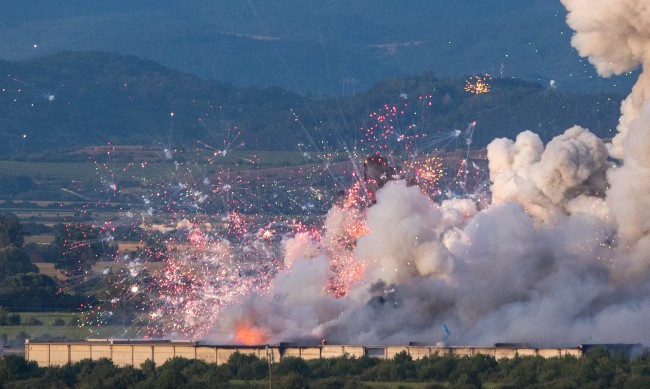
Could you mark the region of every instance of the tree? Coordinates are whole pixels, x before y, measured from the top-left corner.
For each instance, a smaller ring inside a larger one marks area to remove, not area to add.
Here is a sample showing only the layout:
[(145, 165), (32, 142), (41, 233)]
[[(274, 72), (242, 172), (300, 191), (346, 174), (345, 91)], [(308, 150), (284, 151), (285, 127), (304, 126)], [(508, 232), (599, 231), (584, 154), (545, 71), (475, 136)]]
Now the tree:
[(282, 361), (274, 366), (273, 375), (276, 376), (282, 376), (287, 375), (291, 373), (304, 378), (309, 378), (311, 375), (311, 368), (304, 359), (296, 357), (286, 357), (281, 360)]
[(0, 213), (0, 247), (10, 246), (19, 247), (23, 247), (25, 234), (18, 218), (14, 215), (10, 213)]
[(0, 306), (0, 325), (7, 325), (8, 323), (8, 319), (9, 313), (4, 307)]
[[(192, 360), (180, 357), (176, 357), (168, 360), (156, 369), (153, 376), (147, 375), (147, 383), (152, 383), (151, 387), (154, 387), (158, 389), (183, 387), (196, 376), (203, 376), (209, 368), (208, 364), (203, 361), (197, 360)], [(198, 384), (193, 387), (206, 387), (205, 383)]]
[(299, 389), (308, 387), (307, 382), (303, 375), (293, 371), (290, 371), (285, 374), (281, 376), (274, 380), (275, 384), (272, 386), (274, 386), (286, 389)]
[(129, 366), (121, 368), (116, 367), (112, 361), (106, 358), (102, 358), (97, 360), (84, 360), (77, 363), (76, 365), (79, 371), (76, 376), (77, 384), (76, 386), (82, 388), (126, 388), (131, 387), (136, 383), (144, 379), (144, 375), (142, 371)]
[(447, 356), (441, 356), (437, 354), (434, 354), (421, 359), (418, 362), (417, 370), (419, 379), (424, 380), (428, 380), (445, 381), (453, 371), (457, 362), (457, 358), (451, 358)]
[(21, 176), (0, 176), (0, 196), (5, 197), (12, 197), (22, 192), (28, 191), (34, 187), (33, 180), (28, 176)]
[(58, 287), (55, 280), (46, 275), (34, 273), (23, 273), (7, 277), (0, 283), (0, 304), (12, 310), (29, 310), (46, 308), (50, 308), (58, 304), (54, 299), (57, 295)]
[(250, 354), (245, 354), (238, 352), (236, 352), (229, 357), (227, 365), (230, 369), (234, 378), (247, 380), (248, 379), (264, 379), (268, 374), (268, 366), (266, 360), (260, 360), (257, 356)]
[(24, 250), (13, 246), (8, 246), (0, 249), (0, 281), (4, 280), (6, 277), (22, 273), (38, 273), (38, 267), (31, 263), (27, 254)]
[(488, 374), (497, 368), (498, 365), (494, 357), (479, 354), (473, 357), (464, 357), (458, 359), (453, 372), (449, 376), (448, 380), (458, 385), (475, 385), (480, 387), (480, 376), (483, 375)]
[(32, 377), (40, 372), (38, 365), (34, 362), (28, 362), (21, 356), (9, 354), (0, 360), (0, 383), (5, 382), (24, 379)]
[(115, 244), (100, 239), (99, 230), (91, 226), (80, 224), (70, 224), (66, 225), (60, 224), (54, 227), (54, 239), (50, 246), (53, 251), (59, 255), (55, 267), (71, 274), (82, 274), (90, 269), (93, 264), (104, 255), (112, 255), (118, 250)]

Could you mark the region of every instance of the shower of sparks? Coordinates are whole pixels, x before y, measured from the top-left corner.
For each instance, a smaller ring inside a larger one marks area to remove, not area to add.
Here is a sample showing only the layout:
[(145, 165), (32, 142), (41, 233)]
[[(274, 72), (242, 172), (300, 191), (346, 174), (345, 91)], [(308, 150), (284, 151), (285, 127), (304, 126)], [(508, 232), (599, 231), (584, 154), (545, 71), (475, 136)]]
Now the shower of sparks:
[(471, 76), (466, 80), (465, 85), (465, 91), (477, 95), (490, 92), (491, 88), (490, 84), (491, 78), (491, 74), (485, 74), (485, 76)]
[[(285, 244), (288, 238), (318, 242), (331, 261), (323, 293), (339, 298), (346, 296), (364, 278), (365, 264), (355, 256), (356, 240), (370, 232), (365, 215), (367, 207), (371, 204), (369, 189), (359, 169), (366, 154), (380, 152), (388, 157), (389, 179), (403, 179), (433, 198), (441, 195), (445, 170), (438, 146), (445, 148), (457, 141), (463, 132), (458, 130), (427, 132), (417, 124), (432, 104), (432, 95), (415, 99), (414, 105), (403, 95), (401, 106), (387, 104), (369, 116), (374, 123), (363, 129), (362, 151), (344, 160), (336, 153), (311, 150), (302, 143), (297, 146), (304, 159), (303, 166), (259, 169), (259, 158), (239, 150), (242, 146), (239, 129), (228, 129), (219, 148), (199, 140), (192, 159), (181, 149), (165, 148), (154, 161), (119, 163), (112, 160), (120, 149), (111, 145), (97, 148), (95, 167), (102, 187), (95, 190), (105, 204), (120, 202), (121, 217), (101, 227), (110, 234), (122, 230), (138, 231), (138, 250), (116, 258), (123, 265), (105, 269), (102, 278), (105, 286), (98, 304), (85, 307), (81, 323), (93, 334), (109, 322), (124, 321), (124, 336), (200, 338), (213, 330), (214, 324), (224, 319), (221, 312), (254, 295), (269, 295), (276, 274), (291, 267), (292, 248)], [(267, 339), (266, 331), (249, 320), (235, 325), (234, 340), (246, 344), (258, 343)], [(336, 228), (322, 226), (326, 211), (329, 219), (339, 220)], [(87, 198), (89, 189), (78, 185), (74, 194)], [(341, 191), (341, 175), (347, 175), (350, 184)], [(298, 186), (294, 181), (297, 176), (306, 181)], [(139, 189), (126, 189), (139, 181)]]

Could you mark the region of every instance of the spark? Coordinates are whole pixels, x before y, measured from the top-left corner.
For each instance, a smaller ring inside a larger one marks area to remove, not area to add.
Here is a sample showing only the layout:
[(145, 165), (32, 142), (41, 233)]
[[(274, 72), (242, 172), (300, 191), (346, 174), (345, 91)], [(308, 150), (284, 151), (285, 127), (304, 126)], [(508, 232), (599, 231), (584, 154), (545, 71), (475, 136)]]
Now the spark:
[(491, 87), (490, 83), (491, 79), (491, 75), (489, 73), (482, 76), (471, 76), (466, 80), (465, 85), (465, 91), (477, 95), (490, 92), (491, 91)]

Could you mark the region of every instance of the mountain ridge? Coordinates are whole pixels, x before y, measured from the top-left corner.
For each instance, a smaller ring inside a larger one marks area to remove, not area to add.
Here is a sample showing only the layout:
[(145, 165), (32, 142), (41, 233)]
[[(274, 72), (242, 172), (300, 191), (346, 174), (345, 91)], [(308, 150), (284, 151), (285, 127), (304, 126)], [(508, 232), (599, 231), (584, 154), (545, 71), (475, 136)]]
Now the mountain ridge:
[[(514, 0), (450, 2), (441, 0), (350, 2), (339, 1), (323, 2), (291, 0), (234, 2), (225, 0), (159, 1), (152, 5), (116, 0), (100, 5), (79, 0), (35, 0), (28, 3), (12, 0), (6, 0), (0, 7), (0, 58), (18, 60), (51, 54), (64, 50), (85, 51), (98, 50), (132, 55), (153, 60), (173, 69), (242, 86), (279, 86), (301, 94), (313, 93), (340, 96), (350, 92), (345, 80), (354, 80), (356, 91), (366, 91), (382, 79), (409, 76), (431, 71), (442, 77), (453, 77), (489, 72), (507, 77), (515, 77), (547, 84), (552, 81), (562, 89), (619, 92), (633, 82), (626, 77), (605, 80), (598, 78), (586, 60), (580, 58), (570, 46), (571, 32), (565, 24), (566, 11), (559, 2), (544, 0)], [(406, 45), (410, 42), (421, 42), (417, 45)]]
[[(506, 78), (489, 79), (491, 91), (479, 95), (466, 91), (468, 79), (439, 78), (430, 72), (415, 76), (383, 80), (368, 91), (345, 97), (314, 95), (302, 96), (280, 87), (241, 87), (169, 69), (153, 61), (113, 53), (68, 51), (20, 62), (0, 61), (0, 135), (7, 141), (0, 145), (0, 155), (7, 157), (24, 155), (60, 148), (70, 148), (111, 143), (118, 145), (131, 144), (193, 148), (197, 141), (217, 147), (234, 142), (249, 150), (295, 150), (298, 143), (311, 144), (315, 142), (323, 147), (340, 149), (359, 146), (368, 131), (381, 130), (380, 115), (394, 121), (392, 138), (425, 134), (431, 139), (467, 126), (469, 122), (478, 121), (473, 147), (483, 147), (495, 137), (512, 136), (525, 129), (535, 130), (546, 140), (575, 124), (580, 124), (605, 137), (612, 135), (617, 123), (622, 95), (606, 94), (585, 94), (563, 91), (528, 81)], [(382, 142), (397, 142), (389, 137)]]

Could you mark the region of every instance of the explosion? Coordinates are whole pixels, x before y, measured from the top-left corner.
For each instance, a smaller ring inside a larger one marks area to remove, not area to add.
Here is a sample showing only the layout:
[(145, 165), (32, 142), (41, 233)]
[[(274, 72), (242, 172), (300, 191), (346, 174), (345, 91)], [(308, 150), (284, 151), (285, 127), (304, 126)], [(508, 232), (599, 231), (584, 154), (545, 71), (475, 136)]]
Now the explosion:
[(490, 92), (491, 87), (489, 83), (491, 80), (491, 74), (487, 74), (484, 76), (470, 76), (466, 81), (464, 91), (477, 95)]
[[(642, 258), (650, 251), (647, 217), (650, 167), (647, 162), (649, 139), (650, 106), (645, 103), (645, 72), (622, 107), (623, 117), (618, 135), (611, 149), (586, 129), (575, 126), (545, 145), (533, 132), (522, 132), (515, 141), (497, 138), (488, 148), (492, 203), (480, 210), (471, 196), (451, 198), (438, 203), (403, 181), (391, 181), (376, 192), (376, 204), (357, 215), (368, 225), (368, 232), (358, 237), (348, 256), (365, 267), (361, 278), (354, 282), (347, 294), (331, 296), (320, 292), (319, 281), (329, 273), (325, 264), (333, 260), (331, 246), (322, 241), (303, 244), (310, 255), (294, 256), (293, 265), (271, 284), (272, 310), (251, 298), (244, 299), (242, 308), (224, 315), (254, 315), (265, 328), (276, 328), (271, 339), (324, 338), (336, 342), (375, 343), (401, 343), (411, 341), (486, 344), (506, 341), (551, 344), (573, 344), (581, 342), (628, 342), (649, 341), (643, 323), (650, 318), (648, 262)], [(589, 58), (593, 62), (614, 63), (600, 72), (624, 71), (650, 57), (640, 53), (650, 40), (647, 23), (638, 16), (627, 18), (620, 15), (647, 13), (647, 6), (640, 1), (626, 1), (615, 4), (621, 12), (609, 12), (610, 2), (563, 1), (570, 11), (569, 24), (578, 30), (573, 42), (583, 54), (605, 56)], [(630, 57), (618, 68), (614, 57), (627, 45), (611, 41), (630, 39)], [(469, 88), (472, 93), (490, 90), (481, 78)], [(341, 223), (328, 224), (327, 234), (335, 237)], [(591, 23), (590, 18), (614, 18), (617, 23)], [(388, 108), (380, 123), (385, 123), (396, 110)], [(622, 165), (614, 166), (608, 157), (622, 158)], [(614, 44), (617, 50), (600, 50)], [(331, 211), (327, 219), (340, 217)], [(450, 328), (451, 336), (439, 328)]]
[[(261, 226), (244, 217), (245, 200), (230, 212), (237, 231), (224, 234), (198, 232), (196, 223), (189, 227), (190, 246), (172, 253), (166, 267), (150, 283), (149, 293), (161, 295), (151, 306), (160, 336), (189, 335), (216, 342), (254, 344), (305, 339), (327, 339), (332, 343), (391, 344), (413, 342), (460, 344), (490, 344), (502, 341), (545, 345), (650, 341), (645, 325), (650, 319), (650, 262), (646, 259), (650, 249), (650, 102), (650, 78), (645, 70), (621, 109), (622, 115), (616, 138), (610, 146), (584, 128), (574, 126), (544, 145), (538, 135), (526, 130), (513, 139), (495, 139), (487, 148), (491, 201), (481, 202), (471, 179), (470, 166), (478, 173), (487, 169), (469, 157), (474, 122), (465, 132), (467, 149), (452, 183), (442, 183), (442, 166), (436, 154), (415, 154), (416, 128), (402, 120), (410, 105), (388, 105), (369, 116), (376, 122), (363, 130), (369, 148), (362, 175), (359, 161), (355, 161), (355, 183), (334, 202), (321, 224), (302, 225), (280, 234), (278, 224)], [(605, 76), (627, 71), (650, 60), (650, 7), (642, 0), (608, 1), (562, 0), (569, 11), (568, 24), (577, 31), (572, 44)], [(468, 79), (467, 92), (479, 94), (489, 92), (489, 76)], [(454, 130), (444, 141), (454, 142), (462, 132)]]
[(263, 331), (255, 326), (248, 323), (245, 323), (240, 325), (235, 328), (235, 332), (234, 339), (236, 343), (246, 345), (258, 345), (266, 343), (267, 338)]
[(428, 157), (410, 162), (406, 168), (406, 180), (419, 187), (425, 195), (433, 196), (440, 187), (440, 181), (443, 177), (444, 174), (442, 158), (435, 156), (428, 156)]

